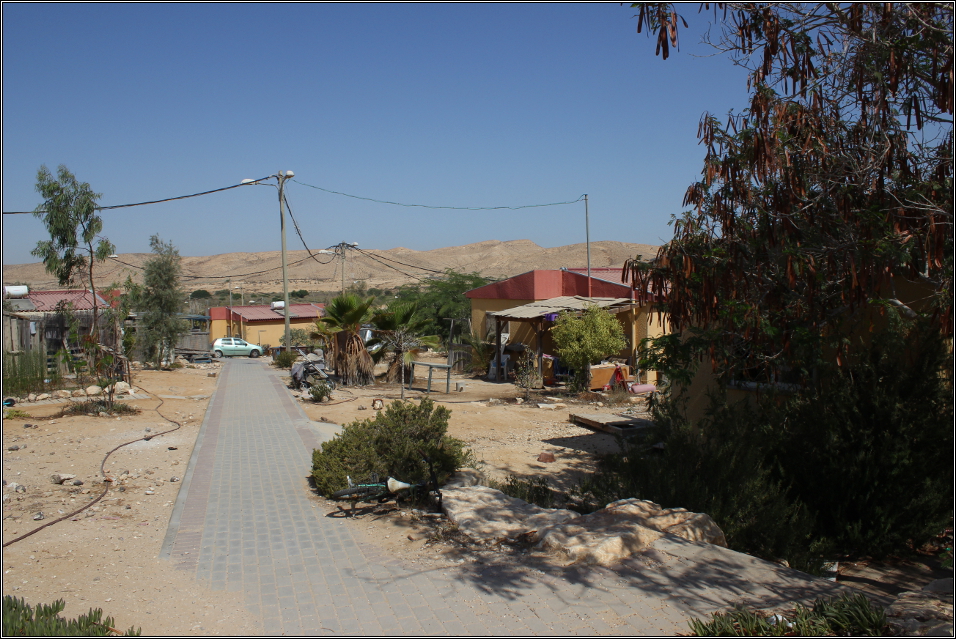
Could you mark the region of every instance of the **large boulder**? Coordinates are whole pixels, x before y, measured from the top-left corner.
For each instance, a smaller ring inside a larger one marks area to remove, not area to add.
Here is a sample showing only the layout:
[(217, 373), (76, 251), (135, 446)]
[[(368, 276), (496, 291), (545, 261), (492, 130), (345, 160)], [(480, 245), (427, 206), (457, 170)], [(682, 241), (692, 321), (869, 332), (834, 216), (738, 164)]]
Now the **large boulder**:
[(442, 498), (443, 509), (451, 522), (457, 525), (462, 532), (474, 539), (490, 542), (516, 538), (581, 516), (577, 513), (561, 509), (546, 509), (506, 495), (498, 490), (479, 485), (454, 488), (442, 488)]
[(707, 514), (690, 512), (682, 508), (661, 509), (659, 505), (652, 502), (631, 498), (613, 502), (602, 509), (575, 520), (539, 530), (533, 538), (537, 539), (539, 548), (562, 552), (576, 562), (606, 565), (610, 565), (643, 549), (666, 534), (673, 534), (689, 541), (703, 542), (726, 547), (725, 535)]
[(89, 396), (98, 396), (102, 394), (102, 388), (96, 385), (92, 385), (86, 388), (86, 394)]
[(935, 580), (919, 591), (902, 592), (897, 599), (886, 611), (887, 621), (893, 634), (907, 636), (953, 636), (954, 602), (953, 578)]

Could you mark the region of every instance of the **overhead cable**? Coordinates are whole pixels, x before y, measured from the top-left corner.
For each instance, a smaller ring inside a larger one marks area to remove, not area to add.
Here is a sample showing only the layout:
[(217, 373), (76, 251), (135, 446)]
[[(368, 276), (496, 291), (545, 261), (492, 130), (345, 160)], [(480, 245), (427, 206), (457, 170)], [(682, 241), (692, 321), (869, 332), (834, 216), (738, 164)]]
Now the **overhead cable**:
[(301, 182), (294, 179), (292, 181), (304, 186), (325, 192), (361, 200), (406, 207), (417, 207), (431, 209), (470, 210), (476, 211), (479, 210), (516, 210), (530, 208), (556, 206), (577, 203), (584, 199), (584, 194), (575, 200), (571, 201), (513, 206), (473, 207), (449, 206), (438, 206), (432, 205), (403, 203), (359, 196), (331, 190)]
[[(151, 201), (140, 202), (136, 203), (107, 206), (101, 206), (93, 207), (97, 210), (109, 210), (161, 203), (191, 198), (233, 189), (246, 185), (248, 183), (241, 183), (235, 185), (192, 194)], [(3, 212), (4, 215), (23, 214), (46, 213), (46, 211), (23, 211)], [(260, 181), (264, 180), (269, 178), (261, 178)]]

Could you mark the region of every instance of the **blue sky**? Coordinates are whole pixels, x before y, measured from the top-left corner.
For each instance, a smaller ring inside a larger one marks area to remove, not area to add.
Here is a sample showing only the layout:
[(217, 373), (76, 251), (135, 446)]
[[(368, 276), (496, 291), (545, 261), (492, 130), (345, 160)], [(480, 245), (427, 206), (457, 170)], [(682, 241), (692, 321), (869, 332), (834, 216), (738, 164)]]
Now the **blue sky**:
[[(103, 205), (139, 202), (209, 190), (290, 169), (298, 182), (375, 199), (449, 206), (513, 206), (574, 200), (589, 193), (591, 239), (658, 244), (670, 237), (669, 217), (680, 212), (684, 190), (698, 177), (704, 154), (695, 137), (702, 112), (721, 114), (746, 104), (744, 72), (698, 43), (707, 21), (688, 4), (680, 51), (666, 61), (654, 56), (654, 41), (635, 31), (634, 9), (618, 4), (186, 4), (3, 4), (3, 211), (31, 210), (41, 202), (34, 188), (37, 168), (63, 164), (100, 194)], [(477, 212), (405, 208), (345, 198), (289, 182), (286, 194), (311, 249), (348, 241), (370, 249), (408, 248), (422, 250), (488, 240), (528, 239), (547, 247), (585, 241), (584, 203), (547, 208)], [(103, 212), (104, 232), (122, 252), (148, 252), (152, 233), (172, 241), (184, 256), (280, 249), (277, 191), (264, 187), (245, 187), (185, 201)], [(3, 264), (35, 262), (29, 251), (47, 234), (34, 217), (3, 215)], [(289, 249), (303, 248), (289, 228)]]

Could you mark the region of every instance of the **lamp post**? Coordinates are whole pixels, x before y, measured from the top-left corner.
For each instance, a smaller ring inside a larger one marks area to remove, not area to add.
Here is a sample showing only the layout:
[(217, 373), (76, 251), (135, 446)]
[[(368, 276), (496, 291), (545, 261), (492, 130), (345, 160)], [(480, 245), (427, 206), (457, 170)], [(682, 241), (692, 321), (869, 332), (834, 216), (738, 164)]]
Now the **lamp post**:
[(233, 310), (232, 291), (231, 280), (226, 280), (229, 284), (229, 315), (228, 332), (228, 336), (231, 337), (233, 332)]
[(244, 293), (243, 288), (241, 283), (240, 285), (233, 288), (241, 290), (240, 291), (241, 301), (241, 305), (244, 306)]
[[(284, 314), (285, 334), (284, 339), (286, 350), (290, 350), (290, 326), (288, 280), (287, 262), (285, 212), (284, 189), (285, 181), (295, 176), (292, 170), (280, 171), (266, 179), (277, 178), (280, 218), (281, 238), (281, 257), (283, 281)], [(259, 180), (243, 179), (241, 184), (260, 184)]]

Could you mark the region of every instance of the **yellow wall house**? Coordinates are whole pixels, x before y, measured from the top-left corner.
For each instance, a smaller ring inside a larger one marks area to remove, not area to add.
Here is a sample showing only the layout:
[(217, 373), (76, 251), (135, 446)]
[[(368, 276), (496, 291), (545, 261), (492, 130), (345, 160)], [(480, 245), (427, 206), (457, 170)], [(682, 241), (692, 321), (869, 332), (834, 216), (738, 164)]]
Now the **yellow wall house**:
[[(556, 318), (553, 314), (525, 318), (526, 312), (517, 313), (522, 316), (513, 318), (506, 311), (538, 302), (552, 301), (556, 298), (577, 298), (586, 304), (589, 299), (602, 306), (607, 306), (604, 301), (613, 300), (611, 311), (616, 313), (628, 342), (628, 348), (617, 356), (627, 360), (632, 370), (636, 370), (638, 348), (642, 339), (661, 336), (667, 331), (666, 321), (653, 305), (639, 306), (632, 301), (631, 288), (627, 285), (584, 275), (570, 270), (535, 270), (466, 292), (466, 296), (471, 300), (473, 329), (488, 339), (495, 339), (496, 320), (503, 320), (501, 331), (508, 344), (523, 344), (533, 351), (549, 355), (555, 351), (549, 330)], [(653, 384), (657, 382), (657, 371), (641, 371), (638, 377), (641, 382)], [(547, 365), (544, 369), (547, 376)]]
[[(208, 310), (211, 321), (209, 338), (211, 343), (221, 337), (238, 336), (254, 344), (276, 346), (282, 343), (285, 330), (285, 317), (283, 309), (262, 305), (249, 306), (213, 307)], [(324, 304), (312, 303), (290, 304), (290, 329), (299, 329), (310, 331), (314, 326), (316, 320), (324, 315)]]

